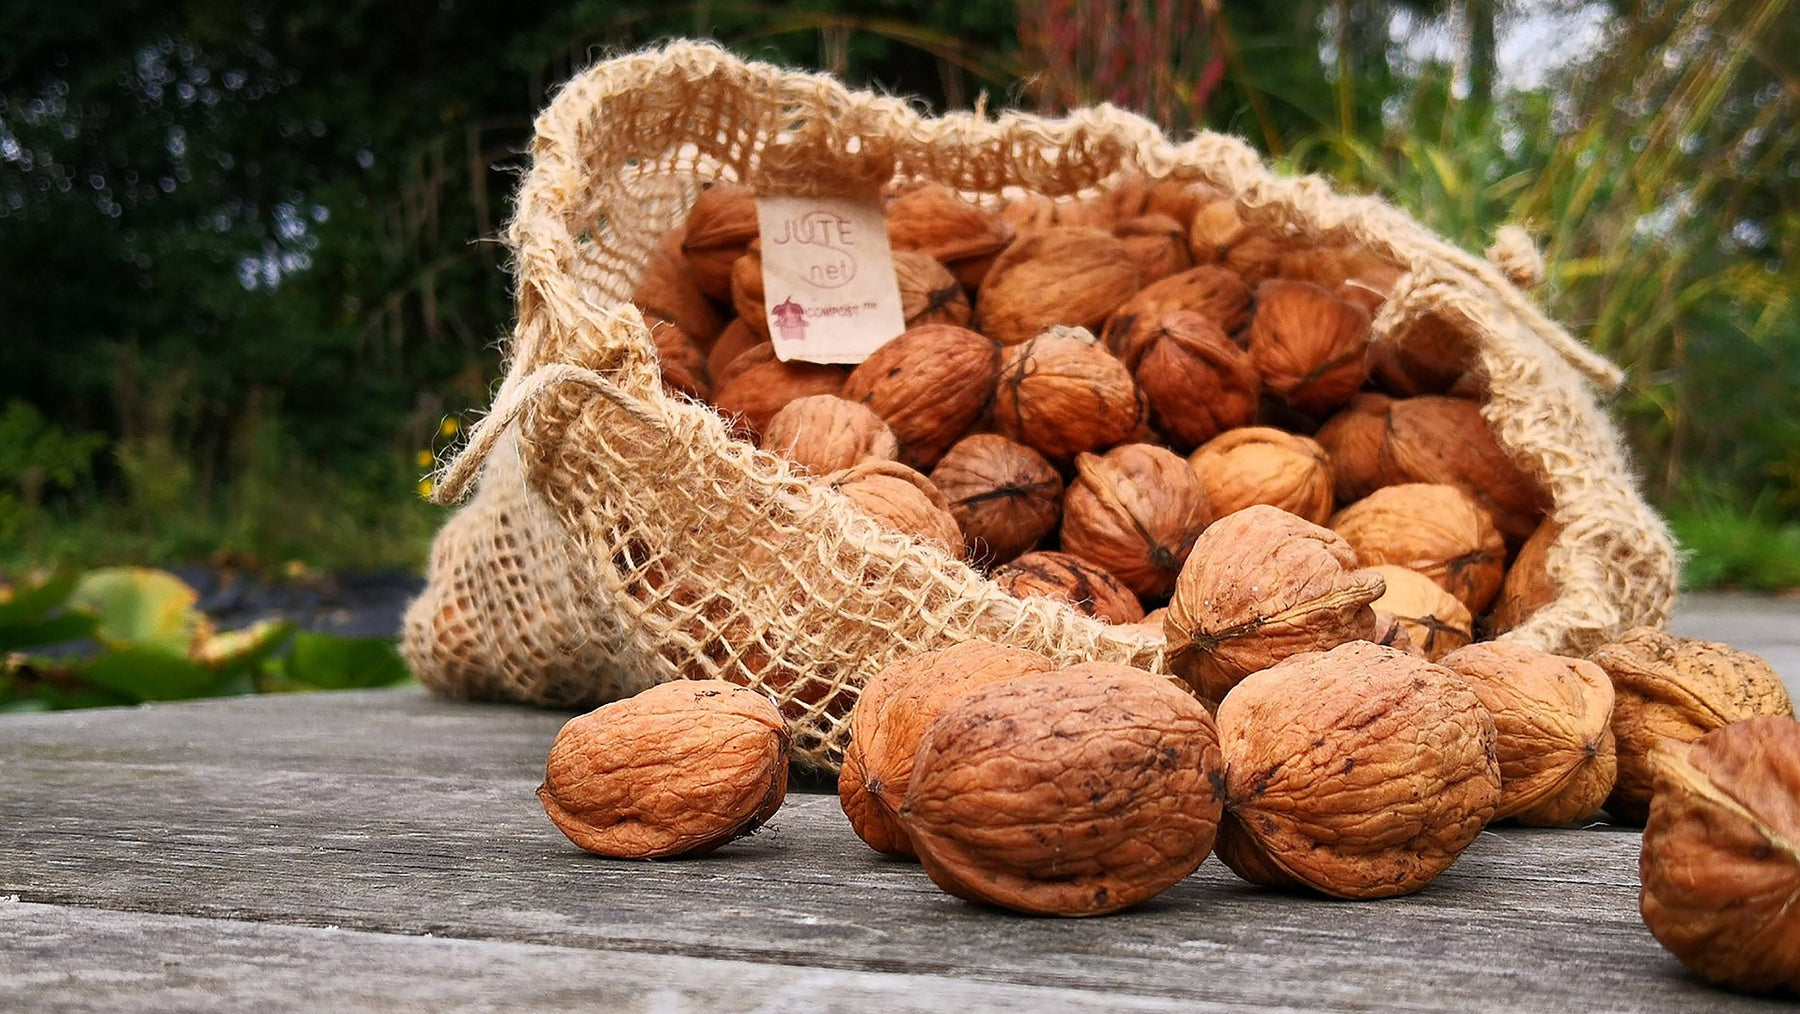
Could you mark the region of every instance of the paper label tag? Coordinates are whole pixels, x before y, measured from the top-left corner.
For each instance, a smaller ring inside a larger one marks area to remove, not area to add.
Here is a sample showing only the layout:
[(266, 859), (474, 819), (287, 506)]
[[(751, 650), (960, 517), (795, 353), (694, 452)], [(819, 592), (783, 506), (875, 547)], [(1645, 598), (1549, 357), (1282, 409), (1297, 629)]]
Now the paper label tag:
[(761, 195), (757, 197), (766, 316), (776, 356), (782, 360), (858, 364), (906, 328), (879, 196), (856, 198)]

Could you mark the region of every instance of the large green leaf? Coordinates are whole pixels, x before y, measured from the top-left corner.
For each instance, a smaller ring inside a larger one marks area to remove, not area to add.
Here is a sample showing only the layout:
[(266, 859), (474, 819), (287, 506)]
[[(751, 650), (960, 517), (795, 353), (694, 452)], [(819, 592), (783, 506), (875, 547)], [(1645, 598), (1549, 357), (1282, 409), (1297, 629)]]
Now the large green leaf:
[(75, 587), (79, 576), (78, 570), (63, 569), (36, 585), (24, 587), (13, 586), (8, 596), (0, 600), (0, 627), (39, 622), (64, 604)]
[(409, 677), (409, 671), (392, 642), (382, 638), (346, 638), (310, 632), (302, 632), (296, 636), (292, 651), (286, 658), (285, 675), (295, 683), (322, 689), (341, 689), (383, 686), (403, 681)]
[(167, 572), (147, 568), (121, 567), (92, 570), (80, 578), (69, 600), (72, 607), (87, 610), (100, 618), (96, 636), (109, 648), (152, 646), (186, 655), (206, 620), (194, 607), (198, 599), (197, 591)]
[(78, 675), (94, 685), (116, 691), (137, 700), (176, 700), (208, 695), (221, 681), (219, 673), (167, 648), (150, 645), (139, 645), (124, 648), (99, 656), (77, 670)]

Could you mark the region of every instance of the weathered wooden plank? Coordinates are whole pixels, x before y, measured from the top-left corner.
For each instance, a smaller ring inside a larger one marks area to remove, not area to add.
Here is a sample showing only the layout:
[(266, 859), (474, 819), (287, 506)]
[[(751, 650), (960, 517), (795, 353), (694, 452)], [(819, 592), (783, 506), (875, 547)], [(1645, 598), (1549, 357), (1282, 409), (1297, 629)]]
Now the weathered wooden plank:
[(0, 1006), (10, 1011), (63, 1012), (176, 1009), (192, 1012), (284, 1011), (391, 1012), (461, 1010), (563, 1010), (673, 1012), (824, 1011), (835, 1012), (967, 1010), (1000, 1012), (1224, 1010), (1223, 1006), (1046, 987), (964, 981), (938, 976), (862, 972), (590, 949), (425, 937), (39, 905), (0, 900)]
[(1419, 896), (1353, 905), (1250, 888), (1214, 862), (1154, 903), (1118, 916), (1088, 921), (1025, 920), (941, 895), (914, 865), (877, 858), (853, 837), (830, 795), (796, 795), (764, 833), (697, 861), (610, 863), (575, 850), (549, 825), (531, 792), (561, 716), (515, 709), (444, 704), (404, 691), (261, 699), (5, 720), (0, 725), (0, 892), (35, 902), (750, 962), (1109, 992), (1254, 1008), (1445, 1010), (1503, 1005), (1510, 1010), (1628, 1009), (1753, 1010), (1765, 1005), (1699, 985), (1656, 945), (1636, 916), (1636, 834), (1620, 830), (1504, 831), (1484, 835), (1459, 865)]

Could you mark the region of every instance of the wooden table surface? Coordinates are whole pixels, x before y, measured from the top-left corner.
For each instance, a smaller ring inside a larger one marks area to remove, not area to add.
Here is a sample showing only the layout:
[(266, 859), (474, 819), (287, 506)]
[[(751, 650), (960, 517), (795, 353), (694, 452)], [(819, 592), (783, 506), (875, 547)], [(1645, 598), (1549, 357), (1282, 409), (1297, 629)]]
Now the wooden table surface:
[[(942, 895), (915, 865), (877, 857), (853, 836), (830, 793), (795, 792), (765, 830), (700, 860), (612, 862), (576, 850), (549, 824), (532, 793), (562, 714), (499, 706), (444, 703), (408, 689), (250, 698), (0, 719), (0, 1011), (488, 1010), (695, 1011), (1084, 1010), (1729, 1011), (1795, 1008), (1716, 991), (1692, 978), (1652, 940), (1637, 915), (1637, 832), (1614, 828), (1487, 831), (1441, 879), (1413, 897), (1350, 904), (1241, 884), (1216, 859), (1153, 903), (1090, 921), (1023, 918)], [(1792, 603), (1783, 625), (1747, 623), (1773, 646), (1799, 647)], [(1680, 627), (1693, 634), (1707, 619), (1687, 610)], [(1747, 611), (1730, 604), (1716, 622), (1741, 622)]]

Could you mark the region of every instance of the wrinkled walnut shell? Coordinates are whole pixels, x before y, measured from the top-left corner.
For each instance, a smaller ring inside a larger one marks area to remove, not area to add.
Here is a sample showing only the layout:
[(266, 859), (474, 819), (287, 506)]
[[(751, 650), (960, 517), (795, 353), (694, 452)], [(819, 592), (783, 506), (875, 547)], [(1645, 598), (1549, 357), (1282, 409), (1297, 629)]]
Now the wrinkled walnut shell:
[(969, 560), (985, 565), (1005, 563), (1034, 547), (1056, 528), (1061, 517), (1064, 485), (1059, 472), (1038, 452), (996, 434), (974, 434), (953, 445), (929, 475), (948, 501), (951, 513), (961, 527)]
[(971, 320), (971, 307), (961, 285), (946, 267), (928, 254), (907, 250), (893, 250), (893, 259), (905, 328), (934, 323), (966, 326)]
[(1325, 450), (1332, 467), (1334, 483), (1338, 502), (1347, 504), (1364, 498), (1379, 488), (1397, 482), (1384, 470), (1382, 451), (1387, 439), (1388, 414), (1392, 399), (1378, 393), (1362, 392), (1354, 396), (1349, 405), (1329, 419), (1318, 431), (1316, 439)]
[(1014, 238), (1014, 227), (998, 215), (960, 198), (951, 189), (937, 184), (926, 184), (908, 189), (888, 203), (885, 210), (888, 239), (895, 250), (918, 250), (935, 258), (951, 271), (965, 290), (973, 291), (980, 285), (996, 257)]
[(815, 475), (823, 475), (853, 466), (867, 459), (894, 460), (898, 454), (898, 444), (891, 430), (875, 413), (865, 406), (834, 395), (815, 395), (798, 399), (786, 405), (771, 418), (762, 435), (762, 446), (781, 455)]
[(900, 444), (900, 460), (918, 469), (928, 469), (973, 426), (994, 396), (1001, 358), (998, 345), (974, 331), (948, 324), (929, 324), (912, 328), (883, 345), (851, 372), (841, 393), (844, 398), (867, 405), (889, 425)]
[(1485, 510), (1458, 487), (1440, 484), (1407, 483), (1379, 489), (1331, 517), (1328, 525), (1352, 545), (1363, 565), (1391, 564), (1423, 573), (1460, 600), (1471, 613), (1481, 613), (1498, 593), (1504, 578), (1506, 554), (1504, 541)]
[(1530, 536), (1540, 522), (1546, 500), (1540, 488), (1500, 445), (1481, 413), (1481, 405), (1471, 400), (1438, 395), (1394, 400), (1389, 407), (1388, 436), (1382, 450), (1382, 471), (1394, 482), (1442, 483), (1460, 487), (1488, 512), (1502, 535), (1515, 544)]
[(646, 317), (666, 320), (680, 328), (702, 352), (710, 348), (725, 325), (717, 311), (696, 285), (680, 247), (682, 230), (676, 230), (667, 235), (647, 264), (644, 273), (632, 295), (632, 302), (641, 309)]
[(1216, 726), (1202, 706), (1170, 682), (1129, 667), (1089, 662), (1072, 668), (1000, 682), (962, 699), (932, 722), (919, 749), (901, 819), (929, 876), (944, 890), (960, 897), (1034, 914), (1085, 916), (1108, 913), (1146, 901), (1187, 877), (1210, 853), (1219, 820), (1223, 777)]
[(1296, 410), (1319, 419), (1350, 401), (1367, 377), (1368, 317), (1360, 307), (1337, 298), (1330, 292), (1310, 283), (1277, 279), (1265, 282), (1256, 291), (1257, 308), (1249, 329), (1249, 350), (1263, 378), (1264, 388)]
[[(783, 362), (772, 358), (746, 369), (720, 384), (714, 394), (713, 406), (730, 421), (734, 434), (743, 439), (756, 440), (777, 412), (793, 401), (813, 395), (838, 394), (842, 388), (847, 374), (842, 367), (798, 361)], [(745, 355), (757, 354), (754, 349)]]
[(1211, 518), (1206, 495), (1197, 477), (1180, 457), (1162, 447), (1146, 444), (1125, 444), (1102, 455), (1083, 454), (1076, 457), (1077, 477), (1069, 486), (1064, 502), (1061, 549), (1102, 567), (1120, 579), (1142, 599), (1167, 597), (1194, 543)]
[(838, 781), (839, 802), (859, 837), (877, 851), (900, 856), (916, 855), (908, 836), (898, 817), (910, 786), (915, 756), (927, 728), (946, 708), (975, 691), (996, 682), (1055, 669), (1049, 659), (1032, 651), (979, 640), (912, 656), (885, 667), (868, 680), (850, 716), (850, 735)]
[(889, 529), (912, 536), (959, 558), (963, 555), (963, 540), (946, 500), (924, 475), (898, 462), (867, 458), (858, 464), (826, 476), (823, 484), (842, 494)]
[(1689, 743), (1728, 724), (1760, 715), (1793, 717), (1793, 705), (1783, 681), (1763, 659), (1719, 643), (1676, 637), (1651, 627), (1639, 627), (1591, 653), (1590, 658), (1611, 676), (1616, 693), (1612, 727), (1617, 740), (1617, 782), (1605, 805), (1610, 815), (1629, 823), (1642, 823), (1648, 815), (1654, 776), (1651, 755), (1666, 743)]
[(759, 335), (740, 319), (734, 318), (724, 329), (707, 354), (707, 372), (715, 387), (721, 387), (730, 379), (726, 376), (728, 367), (749, 350), (762, 346), (770, 346), (770, 358), (773, 358), (772, 346), (768, 337)]
[(1256, 504), (1272, 505), (1318, 525), (1329, 520), (1334, 502), (1333, 476), (1324, 449), (1312, 439), (1269, 427), (1246, 426), (1224, 432), (1200, 447), (1188, 460), (1204, 489), (1215, 514), (1222, 516)]
[(1139, 282), (1137, 265), (1121, 241), (1095, 228), (1057, 227), (1023, 235), (995, 260), (977, 296), (977, 329), (1006, 346), (1028, 341), (1052, 325), (1080, 326), (1096, 332), (1108, 316), (1137, 291)]
[(1106, 347), (1134, 370), (1168, 315), (1184, 311), (1198, 313), (1228, 337), (1242, 329), (1250, 320), (1251, 291), (1236, 274), (1216, 266), (1202, 266), (1173, 275), (1147, 285), (1123, 304), (1108, 318), (1102, 334)]
[(1244, 679), (1220, 703), (1217, 714), (1227, 771), (1226, 811), (1217, 845), (1220, 858), (1239, 875), (1255, 883), (1305, 887), (1343, 899), (1387, 898), (1419, 890), (1452, 864), (1489, 821), (1501, 790), (1493, 721), (1469, 687), (1449, 670), (1390, 648), (1357, 641), (1326, 652), (1298, 655)]
[(1510, 631), (1520, 625), (1538, 610), (1556, 600), (1558, 593), (1557, 583), (1549, 576), (1548, 561), (1551, 549), (1562, 533), (1562, 525), (1546, 519), (1522, 545), (1507, 571), (1499, 592), (1485, 621), (1485, 629), (1490, 636)]
[(1329, 649), (1348, 641), (1369, 640), (1375, 633), (1374, 615), (1370, 607), (1385, 588), (1380, 576), (1358, 568), (1352, 548), (1335, 533), (1271, 506), (1257, 504), (1215, 521), (1197, 540), (1178, 579), (1165, 624), (1170, 672), (1187, 682), (1205, 700), (1216, 703), (1243, 678), (1295, 654)]
[(702, 191), (689, 214), (681, 247), (695, 284), (704, 294), (722, 302), (731, 299), (732, 268), (751, 242), (757, 238), (760, 226), (752, 192), (746, 187), (734, 184), (715, 184)]
[(1157, 428), (1165, 434), (1173, 447), (1186, 451), (1235, 427), (1245, 426), (1257, 419), (1262, 381), (1248, 353), (1236, 345), (1210, 321), (1195, 312), (1179, 311), (1164, 316), (1137, 350), (1134, 378)]
[(1130, 374), (1120, 362), (1105, 352), (1088, 332), (1071, 328), (1055, 328), (1005, 350), (995, 397), (994, 424), (1002, 434), (1036, 449), (1055, 462), (1067, 462), (1082, 452), (1100, 450), (1127, 441), (1145, 420), (1145, 403)]
[(705, 357), (684, 332), (674, 324), (663, 320), (646, 320), (651, 332), (663, 386), (667, 391), (705, 401), (711, 394), (705, 371)]
[(1500, 641), (1465, 646), (1437, 660), (1463, 677), (1493, 717), (1497, 732), (1496, 751), (1502, 778), (1502, 792), (1493, 820), (1512, 818), (1527, 826), (1557, 826), (1585, 820), (1598, 813), (1612, 787), (1616, 772), (1615, 740), (1611, 728), (1614, 693), (1610, 678), (1592, 662), (1552, 655), (1515, 643)]
[(1067, 553), (1035, 550), (994, 571), (992, 578), (996, 585), (1016, 598), (1041, 597), (1064, 603), (1087, 615), (1111, 624), (1135, 623), (1143, 620), (1144, 612), (1138, 599), (1119, 579), (1098, 566)]
[(1381, 576), (1385, 584), (1385, 592), (1371, 604), (1374, 610), (1391, 618), (1406, 631), (1408, 640), (1424, 658), (1435, 661), (1448, 653), (1468, 645), (1473, 641), (1473, 618), (1465, 606), (1426, 575), (1401, 567), (1389, 565), (1376, 565), (1368, 568)]
[(780, 713), (765, 696), (718, 680), (675, 680), (569, 720), (560, 731), (550, 751), (544, 782), (536, 792), (552, 820), (575, 845), (604, 856), (636, 859), (704, 853), (754, 830), (778, 809), (785, 797), (789, 738)]
[(1185, 224), (1165, 215), (1147, 214), (1120, 221), (1112, 227), (1113, 234), (1121, 240), (1137, 267), (1141, 284), (1146, 284), (1169, 277), (1192, 266), (1191, 256), (1187, 245)]
[(1640, 911), (1647, 927), (1661, 944), (1701, 977), (1732, 989), (1751, 993), (1800, 992), (1800, 849), (1800, 723), (1781, 717), (1756, 717), (1708, 733), (1687, 749), (1673, 748), (1661, 757), (1640, 857)]
[(741, 320), (762, 339), (770, 338), (759, 238), (751, 241), (745, 252), (732, 267), (730, 299)]

